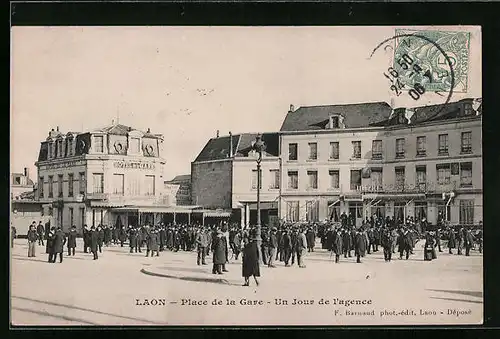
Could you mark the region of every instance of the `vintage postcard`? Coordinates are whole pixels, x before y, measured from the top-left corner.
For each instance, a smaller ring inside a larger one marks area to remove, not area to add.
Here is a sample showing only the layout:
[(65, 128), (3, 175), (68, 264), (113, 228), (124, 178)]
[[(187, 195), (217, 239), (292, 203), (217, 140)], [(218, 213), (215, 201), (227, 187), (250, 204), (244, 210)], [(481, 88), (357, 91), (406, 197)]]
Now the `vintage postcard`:
[(10, 314), (12, 326), (151, 325), (236, 326), (335, 325), (462, 325), (483, 323), (483, 237), (481, 28), (472, 26), (192, 27), (26, 27), (11, 29), (11, 207)]

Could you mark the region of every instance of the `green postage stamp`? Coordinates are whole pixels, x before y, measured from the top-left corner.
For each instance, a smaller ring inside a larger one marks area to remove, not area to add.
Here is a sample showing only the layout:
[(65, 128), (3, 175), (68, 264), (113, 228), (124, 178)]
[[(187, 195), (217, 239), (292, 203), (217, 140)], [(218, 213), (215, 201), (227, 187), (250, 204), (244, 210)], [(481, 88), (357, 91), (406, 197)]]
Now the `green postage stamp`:
[(428, 92), (448, 92), (467, 93), (469, 62), (470, 33), (457, 31), (421, 30), (414, 30), (396, 29), (396, 35), (394, 53), (394, 69), (399, 73), (399, 77), (405, 88), (410, 88), (421, 85)]

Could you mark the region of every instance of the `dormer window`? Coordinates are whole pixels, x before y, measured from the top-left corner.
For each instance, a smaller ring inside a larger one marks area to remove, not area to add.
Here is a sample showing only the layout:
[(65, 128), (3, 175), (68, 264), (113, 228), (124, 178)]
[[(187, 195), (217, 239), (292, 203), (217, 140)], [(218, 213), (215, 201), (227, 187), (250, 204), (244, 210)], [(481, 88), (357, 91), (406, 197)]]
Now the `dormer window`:
[(94, 151), (98, 153), (103, 153), (104, 151), (104, 137), (102, 136), (94, 136)]
[(470, 116), (474, 114), (474, 110), (473, 109), (472, 104), (465, 104), (464, 107), (464, 115), (466, 116)]
[(329, 120), (328, 123), (326, 127), (328, 129), (345, 128), (344, 122), (344, 118), (342, 115), (336, 114), (332, 114), (329, 116)]
[(66, 138), (66, 155), (69, 156), (73, 156), (73, 143), (74, 139), (73, 136), (70, 136)]
[(130, 151), (133, 153), (140, 153), (140, 139), (138, 138), (133, 137), (131, 138), (130, 139)]
[(63, 157), (63, 140), (61, 139), (59, 139), (55, 142), (57, 143), (56, 145), (57, 153), (56, 157)]

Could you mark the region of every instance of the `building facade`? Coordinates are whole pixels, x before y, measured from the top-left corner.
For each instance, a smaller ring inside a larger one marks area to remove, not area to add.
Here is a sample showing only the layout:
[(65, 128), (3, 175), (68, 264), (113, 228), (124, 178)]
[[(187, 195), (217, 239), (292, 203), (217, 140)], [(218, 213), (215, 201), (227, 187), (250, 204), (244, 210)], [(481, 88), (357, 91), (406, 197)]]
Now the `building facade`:
[(22, 194), (29, 192), (33, 192), (34, 188), (34, 183), (30, 176), (28, 168), (24, 168), (24, 173), (11, 173), (11, 200), (19, 199)]
[[(140, 218), (137, 214), (124, 212), (119, 209), (128, 206), (163, 206), (165, 200), (163, 189), (164, 184), (163, 173), (165, 161), (162, 157), (163, 151), (163, 135), (140, 131), (120, 124), (113, 125), (87, 132), (69, 132), (64, 134), (57, 129), (50, 131), (47, 139), (41, 143), (38, 161), (36, 162), (38, 178), (37, 200), (44, 203), (44, 214), (52, 217), (52, 224), (63, 227), (66, 232), (71, 225), (75, 225), (80, 232), (84, 224), (91, 225), (105, 224), (121, 226), (138, 223)], [(154, 216), (147, 214), (142, 216), (152, 222)]]
[(392, 109), (387, 103), (376, 103), (303, 107), (296, 110), (291, 107), (283, 123), (280, 134), (281, 162), (280, 218), (290, 221), (319, 221), (328, 220), (339, 221), (341, 213), (352, 214), (359, 226), (366, 217), (376, 215), (403, 220), (407, 217), (413, 217), (417, 220), (425, 219), (434, 225), (440, 212), (453, 224), (478, 224), (482, 219), (482, 174), (481, 123), (482, 107), (474, 99), (466, 99), (458, 102), (426, 107)]
[[(223, 136), (210, 139), (191, 165), (191, 178), (192, 182), (191, 195), (192, 203), (210, 209), (222, 210), (217, 214), (230, 216), (233, 222), (239, 222), (242, 226), (256, 223), (257, 216), (257, 171), (256, 164), (257, 154), (252, 150), (252, 146), (258, 134), (246, 133), (235, 135)], [(279, 133), (263, 133), (262, 140), (266, 143), (267, 148), (263, 155), (261, 166), (261, 208), (263, 224), (272, 224), (278, 221), (278, 205), (280, 177), (279, 168)]]
[(181, 175), (177, 176), (173, 179), (164, 183), (167, 185), (173, 185), (179, 188), (175, 192), (176, 201), (176, 205), (180, 205), (185, 206), (191, 205), (191, 174), (187, 175)]

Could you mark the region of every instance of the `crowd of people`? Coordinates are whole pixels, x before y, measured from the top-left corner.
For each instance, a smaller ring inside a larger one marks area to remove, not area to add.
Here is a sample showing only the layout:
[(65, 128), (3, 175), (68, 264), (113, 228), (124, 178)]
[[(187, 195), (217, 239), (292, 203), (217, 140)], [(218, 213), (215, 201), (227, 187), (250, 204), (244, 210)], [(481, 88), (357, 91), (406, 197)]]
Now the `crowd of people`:
[[(449, 253), (453, 255), (453, 249), (457, 248), (460, 256), (465, 248), (465, 255), (469, 257), (471, 249), (478, 245), (482, 254), (482, 229), (472, 232), (468, 226), (449, 226), (440, 218), (437, 227), (431, 227), (423, 220), (417, 223), (411, 218), (396, 221), (392, 218), (383, 218), (375, 216), (366, 219), (361, 227), (356, 227), (352, 219), (343, 213), (340, 218), (340, 222), (306, 223), (292, 223), (282, 222), (276, 227), (262, 227), (259, 232), (255, 226), (241, 229), (239, 225), (224, 223), (209, 226), (181, 224), (166, 224), (119, 227), (110, 227), (103, 225), (89, 227), (85, 225), (83, 231), (83, 252), (93, 254), (93, 260), (97, 260), (104, 247), (115, 245), (123, 248), (127, 243), (130, 253), (145, 253), (146, 257), (159, 256), (162, 251), (197, 251), (197, 265), (207, 265), (207, 257), (212, 253), (212, 274), (223, 274), (228, 271), (225, 265), (232, 259), (237, 260), (242, 253), (242, 275), (245, 281), (244, 286), (249, 286), (249, 278), (253, 276), (257, 285), (261, 264), (274, 268), (277, 261), (284, 263), (285, 268), (297, 263), (298, 267), (305, 268), (305, 257), (308, 252), (314, 252), (317, 237), (321, 242), (321, 248), (330, 252), (330, 256), (335, 263), (352, 258), (358, 263), (368, 254), (378, 252), (380, 247), (383, 251), (385, 261), (390, 263), (393, 254), (398, 253), (400, 259), (409, 259), (418, 241), (424, 240), (424, 260), (432, 260), (437, 258), (437, 251), (442, 252), (441, 241), (446, 239)], [(76, 227), (72, 226), (66, 235), (60, 227), (55, 227), (33, 221), (27, 234), (28, 246), (28, 257), (36, 257), (36, 244), (45, 246), (48, 262), (55, 263), (58, 258), (62, 264), (66, 245), (68, 256), (74, 256), (78, 234)], [(13, 228), (12, 247), (16, 233)]]

